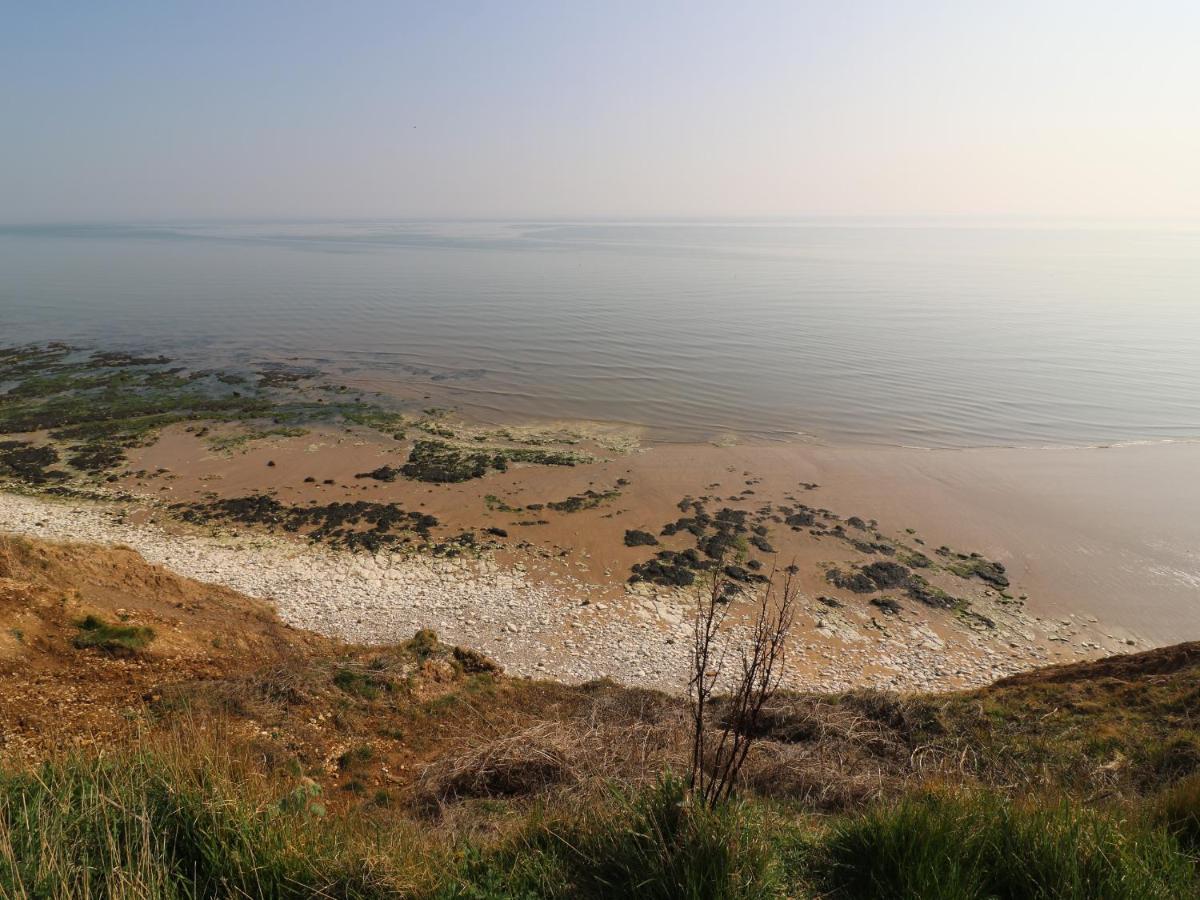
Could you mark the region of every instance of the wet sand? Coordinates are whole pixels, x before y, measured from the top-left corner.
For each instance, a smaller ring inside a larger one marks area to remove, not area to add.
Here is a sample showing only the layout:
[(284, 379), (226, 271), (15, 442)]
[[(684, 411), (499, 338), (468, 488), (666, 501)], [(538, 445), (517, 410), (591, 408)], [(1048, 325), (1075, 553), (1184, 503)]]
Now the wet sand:
[(973, 548), (1008, 565), (1011, 578), (1029, 592), (1029, 610), (1043, 616), (1090, 615), (1156, 645), (1200, 638), (1200, 443), (1167, 443), (1067, 450), (999, 449), (926, 451), (902, 449), (804, 448), (801, 453), (817, 477), (828, 482), (831, 502), (868, 509), (883, 522), (903, 523), (928, 535), (931, 543), (944, 541)]
[[(627, 595), (630, 566), (653, 555), (647, 548), (624, 546), (626, 528), (655, 533), (678, 516), (681, 498), (706, 496), (743, 508), (795, 501), (877, 521), (880, 534), (982, 555), (1005, 563), (1026, 614), (1051, 629), (1070, 623), (1076, 643), (1094, 641), (1098, 651), (1200, 638), (1200, 496), (1200, 444), (1183, 443), (1068, 450), (935, 450), (835, 447), (810, 444), (658, 444), (576, 467), (518, 466), (461, 484), (433, 485), (400, 479), (390, 484), (353, 476), (381, 465), (403, 463), (407, 448), (380, 435), (356, 431), (311, 433), (305, 437), (256, 441), (230, 453), (214, 452), (192, 435), (175, 428), (133, 460), (135, 467), (170, 470), (157, 478), (126, 480), (123, 487), (174, 502), (214, 494), (228, 498), (268, 489), (289, 504), (357, 499), (393, 502), (437, 516), (446, 530), (501, 528), (509, 533), (496, 552), (498, 560), (556, 573), (567, 571), (601, 599)], [(800, 564), (800, 588), (808, 595), (837, 594), (822, 576), (828, 564), (862, 562), (842, 541), (772, 530), (779, 565)], [(527, 508), (587, 492), (621, 491), (615, 499), (573, 514)], [(942, 585), (961, 597), (964, 585)]]

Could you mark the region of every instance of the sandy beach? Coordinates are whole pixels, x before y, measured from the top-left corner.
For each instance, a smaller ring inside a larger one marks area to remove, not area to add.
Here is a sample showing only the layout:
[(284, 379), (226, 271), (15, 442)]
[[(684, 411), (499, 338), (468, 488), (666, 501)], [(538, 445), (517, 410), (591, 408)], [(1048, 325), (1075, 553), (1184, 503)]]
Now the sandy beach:
[(1149, 647), (1200, 636), (1197, 606), (1200, 480), (1195, 479), (1200, 443), (1165, 443), (1083, 449), (935, 450), (755, 440), (730, 434), (711, 442), (664, 442), (645, 429), (593, 421), (482, 421), (457, 411), (364, 394), (308, 369), (269, 367), (255, 373), (180, 367), (165, 357), (47, 346), (9, 349), (1, 358), (8, 388), (0, 405), (0, 479), (8, 489), (0, 529), (43, 537), (130, 544), (160, 562), (274, 602), (288, 622), (354, 641), (394, 643), (425, 627), (493, 654), (513, 671), (577, 681), (602, 676), (678, 689), (686, 682), (688, 624), (699, 593), (716, 588), (734, 634), (764, 595), (788, 582), (799, 594), (791, 644), (795, 687), (956, 688), (1036, 665)]
[[(571, 466), (521, 465), (452, 485), (361, 477), (408, 455), (396, 441), (366, 429), (328, 429), (233, 443), (174, 425), (148, 446), (131, 450), (127, 474), (105, 488), (124, 498), (111, 503), (0, 494), (0, 530), (52, 538), (126, 544), (178, 572), (272, 600), (289, 623), (356, 641), (395, 642), (423, 626), (494, 655), (512, 672), (578, 681), (601, 676), (679, 690), (685, 683), (690, 615), (696, 588), (629, 579), (659, 548), (627, 545), (627, 531), (656, 535), (660, 547), (684, 548), (689, 541), (664, 536), (688, 499), (757, 518), (770, 554), (752, 551), (763, 571), (794, 564), (801, 597), (791, 681), (794, 687), (936, 689), (980, 683), (1039, 664), (1146, 647), (1200, 636), (1196, 523), (1183, 510), (1200, 508), (1198, 481), (1187, 478), (1200, 460), (1200, 444), (1165, 444), (1098, 449), (932, 451), (791, 444), (621, 444), (608, 432), (581, 445), (596, 461)], [(447, 558), (407, 549), (352, 553), (238, 522), (182, 523), (178, 506), (266, 494), (293, 509), (360, 501), (417, 510), (437, 518), (434, 536), (480, 535), (471, 552)], [(925, 574), (943, 596), (958, 598), (954, 607), (913, 601), (898, 591), (866, 595), (831, 584), (830, 571), (854, 572), (876, 557), (910, 559), (924, 549), (938, 563)], [(972, 554), (1001, 563), (1011, 583), (1005, 588), (953, 574), (952, 567)], [(778, 511), (828, 512), (815, 528), (787, 527)], [(732, 606), (734, 621), (757, 590), (751, 582)]]
[[(753, 491), (746, 500), (779, 499), (805, 483), (819, 486), (803, 493), (806, 504), (878, 520), (882, 533), (903, 534), (910, 528), (930, 547), (949, 545), (1002, 561), (1026, 597), (1027, 612), (1045, 618), (1093, 617), (1120, 636), (1151, 645), (1200, 635), (1200, 523), (1192, 513), (1200, 507), (1200, 443), (1162, 443), (1101, 448), (933, 450), (800, 444), (656, 444), (584, 467), (525, 467), (457, 485), (389, 484), (354, 478), (355, 474), (404, 456), (384, 441), (343, 435), (275, 441), (229, 456), (209, 453), (190, 436), (175, 432), (139, 457), (139, 467), (168, 469), (165, 493), (176, 499), (208, 491), (236, 497), (258, 484), (298, 503), (337, 494), (361, 494), (420, 506), (441, 518), (475, 529), (502, 525), (548, 553), (567, 552), (579, 575), (601, 590), (622, 585), (632, 563), (646, 554), (622, 545), (625, 528), (658, 529), (682, 497)], [(544, 524), (513, 525), (532, 517), (488, 509), (487, 496), (500, 497), (511, 508), (611, 488), (621, 479), (629, 482), (617, 500), (599, 509), (568, 515), (544, 514)], [(835, 558), (821, 542), (792, 541), (786, 531), (780, 535), (779, 558), (813, 562)], [(803, 586), (813, 594), (829, 587), (814, 578)], [(343, 487), (319, 485), (330, 478)]]

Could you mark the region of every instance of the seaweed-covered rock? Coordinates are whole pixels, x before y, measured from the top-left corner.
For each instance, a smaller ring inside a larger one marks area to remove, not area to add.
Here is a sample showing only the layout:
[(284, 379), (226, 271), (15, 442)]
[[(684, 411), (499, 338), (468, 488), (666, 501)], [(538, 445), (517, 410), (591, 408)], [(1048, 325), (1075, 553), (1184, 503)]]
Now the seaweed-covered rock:
[(484, 476), (491, 469), (502, 471), (507, 470), (507, 462), (503, 456), (490, 451), (461, 449), (440, 441), (421, 440), (415, 443), (406, 462), (401, 468), (402, 473), (408, 478), (431, 483), (457, 483)]
[(659, 543), (656, 537), (648, 532), (636, 529), (626, 530), (624, 537), (624, 544), (629, 547), (657, 545)]
[(816, 520), (814, 511), (807, 508), (802, 509), (786, 516), (784, 522), (793, 529), (797, 529), (814, 525)]
[(258, 494), (243, 497), (219, 499), (202, 503), (185, 503), (172, 505), (171, 510), (184, 520), (199, 524), (217, 521), (235, 522), (294, 532), (309, 528), (308, 536), (311, 540), (351, 550), (377, 551), (407, 541), (406, 535), (415, 534), (426, 540), (439, 521), (432, 515), (407, 511), (395, 504), (362, 501), (333, 503), (322, 506), (299, 506), (287, 505), (268, 495)]
[(93, 474), (99, 474), (122, 464), (126, 458), (124, 449), (118, 444), (101, 441), (95, 441), (80, 446), (72, 450), (67, 460), (68, 464), (77, 470)]
[(911, 575), (910, 570), (904, 565), (891, 561), (877, 561), (864, 566), (861, 570), (862, 574), (866, 576), (881, 589), (887, 589), (906, 586)]
[(932, 585), (921, 576), (912, 574), (906, 586), (907, 593), (911, 598), (928, 606), (945, 609), (950, 609), (961, 605), (961, 601), (936, 586)]
[(858, 571), (847, 572), (835, 567), (826, 571), (826, 580), (835, 587), (859, 593), (870, 593), (875, 591), (879, 588), (872, 579)]
[(765, 582), (768, 580), (765, 576), (749, 571), (743, 567), (735, 565), (725, 565), (722, 570), (723, 574), (728, 578), (733, 581), (741, 583), (756, 583)]
[(546, 504), (549, 509), (564, 513), (572, 513), (597, 507), (620, 496), (620, 490), (612, 490), (601, 492), (589, 489), (581, 494), (572, 496), (560, 501), (553, 501)]
[(51, 446), (34, 446), (31, 442), (15, 440), (10, 441), (0, 441), (0, 475), (14, 478), (31, 485), (42, 485), (65, 480), (70, 477), (66, 472), (48, 468), (59, 462), (59, 453)]
[(891, 615), (896, 615), (902, 610), (902, 606), (894, 597), (887, 596), (876, 598), (871, 598), (870, 603), (880, 609), (886, 614)]
[(1001, 563), (985, 559), (977, 554), (972, 554), (968, 557), (952, 563), (949, 567), (955, 574), (965, 578), (975, 577), (995, 587), (1003, 589), (1010, 585), (1005, 568)]
[(392, 466), (384, 465), (368, 472), (358, 473), (354, 476), (357, 479), (364, 479), (368, 478), (383, 482), (393, 482), (398, 478), (401, 473), (400, 469)]
[(685, 587), (695, 583), (696, 573), (690, 568), (656, 558), (633, 566), (630, 582), (646, 581), (663, 586)]
[(775, 549), (764, 536), (756, 534), (749, 538), (749, 543), (759, 550), (764, 553), (776, 553)]

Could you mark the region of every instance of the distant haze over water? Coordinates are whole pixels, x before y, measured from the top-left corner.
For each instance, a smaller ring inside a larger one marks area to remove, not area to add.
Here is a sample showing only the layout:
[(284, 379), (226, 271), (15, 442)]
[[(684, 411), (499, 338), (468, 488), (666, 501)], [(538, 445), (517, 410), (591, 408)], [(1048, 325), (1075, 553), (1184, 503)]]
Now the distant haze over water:
[(810, 435), (829, 442), (949, 446), (1063, 446), (1200, 437), (1200, 227), (863, 222), (796, 223), (398, 222), (42, 226), (0, 227), (0, 344), (58, 339), (93, 347), (159, 350), (196, 364), (292, 359), (410, 395), (414, 384), (485, 419), (596, 419), (647, 425), (659, 437), (708, 438), (730, 432), (751, 436)]

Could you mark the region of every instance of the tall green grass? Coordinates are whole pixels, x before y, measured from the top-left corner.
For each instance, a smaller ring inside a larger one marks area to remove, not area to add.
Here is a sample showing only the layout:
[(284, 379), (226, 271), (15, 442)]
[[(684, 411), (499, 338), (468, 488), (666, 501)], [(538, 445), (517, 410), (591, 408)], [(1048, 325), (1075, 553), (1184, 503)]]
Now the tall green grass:
[(180, 747), (174, 752), (132, 753), (108, 759), (73, 759), (46, 765), (33, 772), (0, 775), (0, 896), (15, 898), (201, 898), (236, 897), (294, 898), (318, 896), (371, 897), (382, 895), (362, 853), (347, 852), (346, 830), (322, 828), (310, 792), (305, 786), (281, 794), (262, 778), (238, 771), (233, 758), (204, 755), (202, 750)]
[(831, 868), (826, 880), (844, 896), (858, 898), (889, 897), (898, 900), (968, 900), (990, 898), (1001, 900), (1167, 900), (1200, 896), (1200, 883), (1190, 862), (1166, 830), (1151, 828), (1107, 813), (1067, 803), (1031, 804), (1014, 802), (989, 793), (915, 796), (844, 822), (833, 830), (826, 845)]
[(1157, 796), (1151, 803), (1151, 819), (1154, 824), (1164, 828), (1175, 837), (1183, 850), (1200, 862), (1200, 773), (1196, 773), (1178, 782)]
[(732, 802), (714, 811), (690, 802), (681, 783), (668, 778), (652, 789), (633, 795), (616, 795), (569, 818), (534, 818), (514, 837), (488, 854), (468, 849), (463, 867), (443, 891), (441, 897), (492, 900), (511, 897), (535, 898), (643, 898), (647, 900), (762, 900), (783, 895), (782, 873), (761, 815), (751, 806)]
[(1056, 900), (1136, 900), (1200, 897), (1194, 852), (1198, 790), (1192, 781), (1126, 815), (1067, 803), (1016, 802), (988, 793), (923, 794), (830, 821), (805, 817), (759, 802), (730, 802), (713, 811), (689, 802), (682, 784), (668, 778), (651, 789), (532, 807), (511, 804), (501, 820), (450, 819), (461, 827), (408, 818), (401, 810), (373, 816), (362, 807), (343, 812), (326, 811), (317, 784), (285, 771), (274, 773), (252, 754), (212, 733), (194, 729), (116, 756), (62, 759), (31, 771), (0, 772), (0, 898), (195, 900), (199, 898), (413, 898), (419, 900), (545, 900), (628, 898), (652, 900), (766, 900), (785, 897)]

